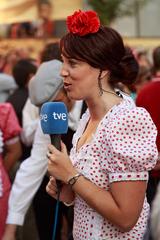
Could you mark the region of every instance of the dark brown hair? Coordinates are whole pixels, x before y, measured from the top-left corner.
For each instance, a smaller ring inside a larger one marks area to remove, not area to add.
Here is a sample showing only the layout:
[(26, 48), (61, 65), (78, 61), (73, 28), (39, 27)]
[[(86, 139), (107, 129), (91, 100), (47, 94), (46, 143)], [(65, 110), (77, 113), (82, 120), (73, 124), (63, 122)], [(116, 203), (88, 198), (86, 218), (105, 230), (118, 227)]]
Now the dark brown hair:
[(13, 71), (12, 71), (14, 79), (15, 79), (15, 81), (19, 87), (20, 88), (26, 87), (26, 85), (27, 85), (30, 78), (30, 75), (33, 74), (33, 75), (35, 74), (37, 70), (37, 66), (34, 64), (32, 60), (28, 59), (22, 59), (18, 61), (13, 68)]
[(86, 35), (82, 37), (75, 34), (69, 33), (62, 38), (60, 42), (60, 47), (63, 54), (67, 57), (76, 59), (84, 61), (91, 65), (93, 67), (98, 68), (101, 70), (109, 70), (110, 74), (110, 83), (114, 86), (117, 82), (121, 82), (125, 84), (131, 84), (135, 81), (138, 71), (138, 64), (130, 49), (124, 46), (122, 38), (118, 32), (111, 28), (107, 27), (101, 26), (98, 32)]
[(156, 71), (160, 70), (160, 46), (159, 46), (155, 48), (153, 52), (153, 56), (152, 54), (153, 58), (153, 73), (156, 74)]
[(46, 45), (41, 53), (40, 57), (40, 61), (41, 63), (55, 59), (60, 60), (58, 61), (62, 61), (61, 55), (60, 51), (59, 42), (51, 42), (53, 43), (49, 43)]

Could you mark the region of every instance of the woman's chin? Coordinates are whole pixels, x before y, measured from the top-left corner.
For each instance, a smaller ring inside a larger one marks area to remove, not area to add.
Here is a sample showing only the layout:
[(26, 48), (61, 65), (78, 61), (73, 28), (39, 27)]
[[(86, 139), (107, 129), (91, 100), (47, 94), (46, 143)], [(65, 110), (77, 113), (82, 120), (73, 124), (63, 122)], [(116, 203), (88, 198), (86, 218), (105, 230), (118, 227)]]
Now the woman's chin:
[(82, 100), (83, 98), (79, 96), (72, 92), (71, 94), (71, 92), (67, 92), (67, 95), (70, 99), (75, 101), (76, 100)]

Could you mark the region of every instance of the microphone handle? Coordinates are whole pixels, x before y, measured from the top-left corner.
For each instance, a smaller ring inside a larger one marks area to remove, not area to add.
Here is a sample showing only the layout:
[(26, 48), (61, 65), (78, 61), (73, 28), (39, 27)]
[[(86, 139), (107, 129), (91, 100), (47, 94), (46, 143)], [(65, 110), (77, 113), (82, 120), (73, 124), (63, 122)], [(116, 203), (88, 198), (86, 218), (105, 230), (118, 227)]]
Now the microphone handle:
[(61, 135), (59, 134), (52, 134), (50, 135), (51, 143), (51, 144), (55, 146), (60, 152), (61, 148)]
[[(61, 135), (59, 134), (50, 134), (51, 144), (55, 146), (60, 152), (61, 149)], [(60, 180), (56, 180), (57, 187), (60, 192), (61, 186), (62, 185)]]

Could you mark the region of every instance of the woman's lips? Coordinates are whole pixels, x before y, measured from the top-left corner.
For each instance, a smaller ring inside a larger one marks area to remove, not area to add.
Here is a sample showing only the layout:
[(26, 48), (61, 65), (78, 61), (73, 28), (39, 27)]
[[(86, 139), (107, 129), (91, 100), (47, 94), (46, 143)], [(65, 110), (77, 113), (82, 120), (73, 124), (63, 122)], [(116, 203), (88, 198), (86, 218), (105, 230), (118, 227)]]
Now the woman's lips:
[(64, 86), (65, 90), (69, 90), (71, 88), (71, 84), (67, 83), (64, 83)]

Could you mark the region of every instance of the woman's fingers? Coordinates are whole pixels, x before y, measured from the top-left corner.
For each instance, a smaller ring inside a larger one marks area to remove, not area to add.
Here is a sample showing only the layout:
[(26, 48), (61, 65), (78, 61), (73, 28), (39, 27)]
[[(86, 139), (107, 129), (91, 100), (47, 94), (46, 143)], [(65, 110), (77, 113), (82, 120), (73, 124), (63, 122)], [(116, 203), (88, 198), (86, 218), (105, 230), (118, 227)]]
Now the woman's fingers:
[(50, 163), (54, 161), (54, 155), (53, 155), (49, 152), (47, 152), (47, 155), (48, 161), (52, 161)]
[(47, 185), (46, 188), (47, 193), (54, 198), (57, 198), (57, 187), (55, 178), (51, 177), (50, 176), (50, 180)]
[(50, 176), (50, 181), (49, 179), (50, 184), (56, 187), (57, 187), (56, 180), (53, 176)]
[(61, 141), (61, 151), (66, 154), (68, 155), (68, 152), (65, 144)]
[(48, 150), (52, 155), (52, 153), (57, 154), (59, 153), (59, 150), (55, 148), (57, 147), (54, 147), (54, 145), (49, 144), (48, 146)]
[(73, 166), (69, 158), (66, 147), (62, 142), (61, 147), (62, 147), (61, 151), (57, 150), (54, 146), (50, 145), (48, 147), (47, 158), (48, 156), (48, 172), (58, 180), (61, 180), (62, 182), (66, 182), (66, 179), (68, 179), (68, 175), (70, 175), (70, 173), (73, 169)]
[(48, 148), (47, 157), (51, 162), (55, 162), (56, 160), (60, 158), (60, 156), (61, 152), (54, 147), (53, 145), (49, 145)]

